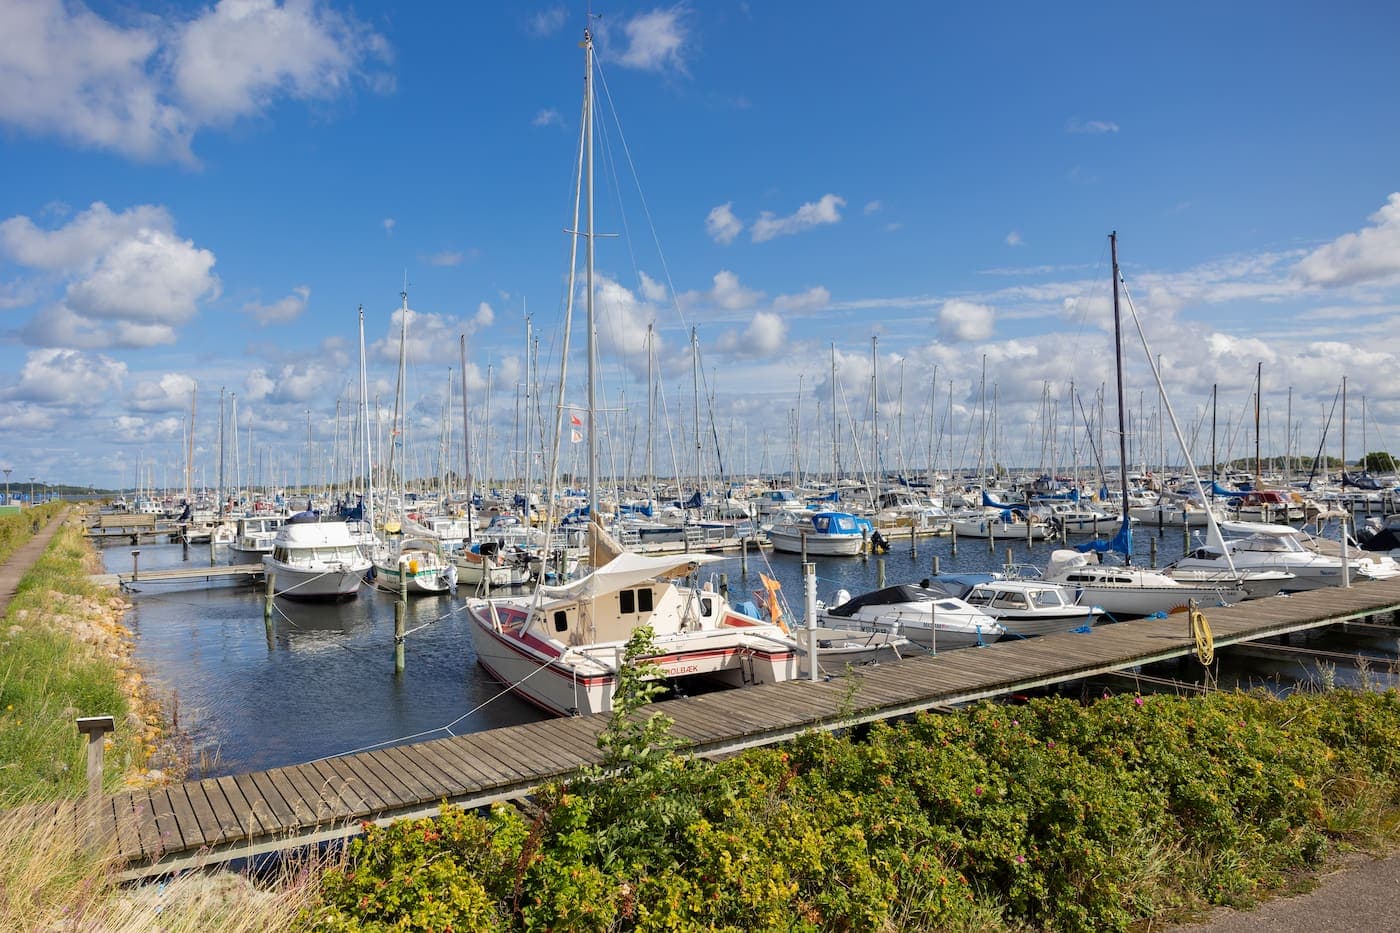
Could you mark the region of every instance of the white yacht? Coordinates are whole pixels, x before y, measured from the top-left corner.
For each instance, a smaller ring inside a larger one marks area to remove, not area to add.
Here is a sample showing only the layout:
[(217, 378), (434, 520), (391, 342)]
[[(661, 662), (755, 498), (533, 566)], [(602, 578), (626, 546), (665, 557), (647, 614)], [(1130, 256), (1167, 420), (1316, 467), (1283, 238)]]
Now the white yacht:
[(276, 532), (271, 553), (262, 557), (266, 574), (274, 575), (275, 595), (303, 599), (347, 599), (356, 597), (362, 578), (371, 565), (351, 537), (346, 522), (334, 521), (321, 522), (317, 513), (304, 512), (291, 516)]
[(904, 584), (884, 588), (852, 598), (846, 590), (837, 591), (832, 608), (826, 609), (819, 617), (822, 624), (834, 628), (852, 628), (862, 631), (903, 635), (916, 645), (931, 650), (944, 650), (993, 643), (1006, 634), (1006, 629), (989, 615), (959, 598), (931, 586)]
[[(1319, 553), (1307, 546), (1307, 536), (1299, 530), (1287, 525), (1240, 522), (1227, 522), (1220, 524), (1224, 545), (1236, 570), (1244, 572), (1260, 570), (1281, 571), (1292, 574), (1294, 578), (1283, 586), (1283, 592), (1303, 591), (1329, 586), (1342, 586), (1344, 581), (1342, 557)], [(1390, 579), (1400, 573), (1400, 566), (1390, 557), (1356, 556), (1348, 559), (1351, 582), (1375, 579)], [(1229, 566), (1218, 542), (1200, 546), (1174, 563), (1174, 569), (1221, 571)]]
[(1092, 624), (1104, 613), (1100, 606), (1078, 606), (1064, 587), (1047, 582), (1005, 579), (975, 584), (966, 596), (966, 601), (996, 619), (1007, 630), (1009, 637), (1029, 637), (1067, 631)]
[(1062, 584), (1073, 592), (1075, 602), (1095, 605), (1117, 618), (1142, 616), (1184, 608), (1193, 603), (1202, 606), (1219, 606), (1239, 602), (1246, 598), (1246, 588), (1234, 579), (1220, 579), (1194, 583), (1176, 579), (1156, 570), (1129, 565), (1092, 563), (1085, 553), (1067, 549), (1056, 549), (1051, 555), (1044, 578), (1048, 582)]

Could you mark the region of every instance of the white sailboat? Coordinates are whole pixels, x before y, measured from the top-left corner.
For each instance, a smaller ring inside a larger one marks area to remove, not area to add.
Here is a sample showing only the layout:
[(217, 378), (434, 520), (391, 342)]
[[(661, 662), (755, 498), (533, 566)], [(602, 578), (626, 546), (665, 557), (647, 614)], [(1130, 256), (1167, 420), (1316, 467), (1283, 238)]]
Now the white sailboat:
[[(548, 502), (554, 508), (572, 314), (578, 238), (584, 237), (588, 395), (585, 424), (588, 446), (588, 512), (594, 545), (591, 573), (563, 586), (539, 586), (530, 596), (468, 600), (471, 637), (479, 664), (530, 702), (556, 714), (585, 714), (610, 710), (623, 659), (623, 648), (637, 628), (648, 625), (654, 632), (655, 653), (639, 661), (659, 665), (666, 679), (708, 677), (733, 686), (789, 680), (797, 676), (800, 646), (779, 626), (740, 612), (711, 587), (678, 583), (715, 558), (698, 555), (651, 557), (626, 553), (597, 525), (599, 488), (595, 389), (597, 372), (594, 309), (593, 164), (593, 44), (590, 32), (584, 31), (585, 82), (569, 280), (554, 447)], [(578, 210), (586, 192), (586, 232), (580, 233)]]

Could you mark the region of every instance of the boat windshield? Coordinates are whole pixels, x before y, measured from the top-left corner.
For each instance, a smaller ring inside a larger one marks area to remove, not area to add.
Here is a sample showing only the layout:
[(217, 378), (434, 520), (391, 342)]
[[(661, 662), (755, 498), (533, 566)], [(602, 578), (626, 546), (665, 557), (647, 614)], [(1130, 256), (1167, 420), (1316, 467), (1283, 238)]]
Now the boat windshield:
[(1263, 552), (1290, 553), (1300, 553), (1306, 550), (1298, 540), (1296, 536), (1278, 535), (1255, 535), (1247, 538), (1237, 544), (1236, 550)]

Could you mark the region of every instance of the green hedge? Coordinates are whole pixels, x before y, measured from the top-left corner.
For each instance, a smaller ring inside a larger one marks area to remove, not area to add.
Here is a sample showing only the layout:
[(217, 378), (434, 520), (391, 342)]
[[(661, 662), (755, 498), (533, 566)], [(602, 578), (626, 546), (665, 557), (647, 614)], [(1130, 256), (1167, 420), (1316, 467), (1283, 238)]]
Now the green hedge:
[(542, 792), (534, 818), (503, 804), (480, 816), (447, 806), (440, 817), (372, 827), (351, 845), (347, 866), (324, 877), (324, 904), (306, 920), (321, 929), (985, 929), (1007, 925), (1066, 930), (1123, 929), (1143, 920), (1178, 918), (1209, 905), (1252, 903), (1321, 859), (1335, 843), (1370, 844), (1388, 837), (1400, 798), (1400, 696), (1339, 691), (1288, 697), (1227, 693), (1192, 699), (1163, 696), (1110, 698), (1089, 706), (1052, 698), (1020, 706), (983, 705), (962, 713), (874, 727), (860, 738), (813, 733), (784, 748), (755, 751), (718, 763), (652, 755), (614, 782), (593, 778)]

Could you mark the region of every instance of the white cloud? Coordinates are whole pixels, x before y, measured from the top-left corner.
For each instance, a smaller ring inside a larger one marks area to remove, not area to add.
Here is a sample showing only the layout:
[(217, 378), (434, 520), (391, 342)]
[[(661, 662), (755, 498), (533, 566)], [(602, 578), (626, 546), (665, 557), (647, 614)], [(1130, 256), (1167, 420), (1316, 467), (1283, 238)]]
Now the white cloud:
[(829, 290), (822, 286), (816, 286), (799, 293), (788, 295), (779, 295), (773, 302), (774, 309), (778, 311), (791, 312), (797, 312), (813, 310), (823, 308), (829, 305), (831, 298)]
[(294, 287), (292, 293), (270, 304), (263, 304), (256, 302), (246, 303), (241, 310), (250, 315), (262, 325), (290, 323), (299, 317), (306, 309), (311, 291), (308, 285)]
[(743, 230), (743, 223), (733, 214), (731, 201), (711, 209), (706, 218), (706, 231), (718, 243), (726, 245), (733, 241)]
[(863, 210), (864, 214), (869, 215), (877, 212), (881, 210), (883, 206), (881, 200), (871, 200), (865, 204)]
[(386, 236), (392, 236), (394, 232), (397, 222), (395, 218), (384, 218), (382, 221), (382, 225), (385, 232)]
[(479, 305), (473, 320), (476, 329), (487, 327), (494, 323), (495, 313), (492, 307), (489, 303), (483, 301)]
[(21, 265), (55, 274), (66, 286), (62, 301), (43, 311), (22, 328), (23, 339), (32, 344), (93, 348), (112, 346), (141, 347), (173, 342), (176, 328), (195, 316), (200, 302), (219, 295), (219, 280), (213, 273), (215, 254), (175, 235), (173, 219), (163, 207), (144, 204), (116, 214), (99, 201), (58, 229), (44, 231), (25, 215), (0, 222), (0, 251)]
[[(635, 372), (644, 372), (646, 367), (646, 351), (647, 325), (656, 320), (657, 307), (639, 298), (634, 292), (607, 276), (595, 277), (595, 309), (598, 316), (598, 340), (600, 353), (617, 358)], [(662, 341), (655, 340), (658, 356), (662, 351)]]
[(1018, 231), (1012, 230), (1006, 235), (1005, 240), (1006, 245), (1014, 247), (1025, 245), (1022, 236)]
[(685, 73), (684, 46), (689, 37), (689, 30), (683, 19), (690, 12), (683, 4), (666, 9), (659, 9), (637, 15), (622, 26), (628, 45), (618, 58), (619, 65), (649, 71), (659, 71), (669, 67), (679, 72)]
[(559, 31), (565, 24), (567, 17), (567, 9), (561, 5), (538, 11), (529, 17), (526, 22), (526, 31), (531, 35), (537, 37), (546, 37)]
[(787, 343), (787, 325), (779, 314), (769, 311), (758, 311), (743, 332), (729, 331), (721, 337), (718, 345), (720, 350), (740, 357), (759, 358), (770, 356), (782, 349)]
[(541, 127), (554, 125), (561, 126), (565, 125), (560, 112), (553, 108), (545, 108), (538, 111), (532, 121), (532, 126)]
[(722, 270), (713, 276), (713, 287), (709, 294), (711, 302), (726, 310), (736, 310), (750, 307), (763, 297), (763, 292), (745, 287), (740, 283), (738, 276), (728, 270)]
[(841, 220), (840, 210), (846, 203), (844, 199), (834, 194), (826, 194), (817, 201), (804, 203), (793, 215), (779, 218), (769, 211), (764, 211), (751, 227), (752, 242), (763, 242), (779, 236), (796, 234), (821, 225), (834, 224)]
[[(471, 318), (461, 318), (435, 313), (407, 309), (405, 354), (412, 363), (453, 363), (459, 358), (459, 335), (471, 335), (494, 322), (494, 311), (488, 303), (482, 301)], [(375, 341), (370, 349), (371, 355), (383, 360), (398, 360), (401, 332), (404, 328), (404, 310), (397, 307), (390, 317), (389, 325), (384, 337)]]
[(1066, 124), (1065, 131), (1070, 134), (1093, 135), (1113, 134), (1119, 132), (1119, 126), (1115, 121), (1093, 120), (1085, 121), (1078, 117), (1072, 117)]
[[(298, 100), (323, 99), (344, 93), (365, 62), (384, 60), (389, 52), (383, 38), (315, 0), (223, 0), (194, 19), (177, 21), (146, 14), (131, 28), (118, 27), (80, 4), (60, 0), (13, 0), (0, 8), (0, 120), (35, 135), (55, 136), (80, 145), (115, 151), (137, 159), (194, 162), (191, 144), (197, 130), (261, 112), (283, 97)], [(371, 85), (383, 88), (383, 78), (370, 76)]]
[(938, 319), (941, 334), (945, 340), (960, 341), (978, 341), (987, 339), (993, 334), (995, 314), (992, 307), (958, 299), (954, 299), (944, 303), (939, 312)]
[(445, 250), (426, 257), (429, 264), (438, 267), (454, 267), (460, 265), (463, 261), (466, 255), (460, 251)]
[(665, 285), (653, 279), (643, 271), (639, 272), (640, 281), (639, 288), (644, 299), (649, 302), (658, 303), (665, 300), (668, 293)]
[(276, 387), (275, 381), (269, 377), (264, 369), (257, 368), (250, 371), (244, 381), (244, 397), (251, 401), (259, 401), (268, 397)]
[(196, 382), (192, 377), (177, 373), (167, 373), (155, 380), (142, 381), (135, 386), (130, 395), (129, 404), (131, 408), (141, 411), (154, 412), (187, 410), (193, 393), (196, 387)]
[(1, 399), (50, 404), (87, 406), (119, 389), (127, 371), (126, 365), (101, 354), (91, 355), (74, 349), (41, 348), (29, 352), (16, 384), (0, 394)]
[(1298, 263), (1295, 269), (1296, 275), (1307, 284), (1327, 287), (1352, 285), (1373, 280), (1388, 278), (1400, 272), (1400, 191), (1390, 194), (1385, 205), (1370, 217), (1372, 225), (1357, 232), (1346, 234), (1309, 254)]
[(388, 49), (384, 39), (348, 17), (315, 0), (223, 0), (181, 29), (172, 51), (175, 91), (190, 115), (201, 124), (221, 124), (267, 109), (277, 97), (306, 100), (331, 98), (347, 90), (362, 62), (385, 59)]
[(196, 313), (198, 300), (218, 293), (218, 280), (211, 273), (216, 259), (211, 251), (196, 248), (192, 241), (179, 239), (165, 231), (146, 229), (116, 244), (98, 259), (93, 270), (68, 287), (67, 304), (77, 313), (96, 318), (122, 320), (140, 324), (163, 324), (172, 326), (184, 323)]

